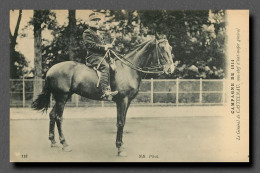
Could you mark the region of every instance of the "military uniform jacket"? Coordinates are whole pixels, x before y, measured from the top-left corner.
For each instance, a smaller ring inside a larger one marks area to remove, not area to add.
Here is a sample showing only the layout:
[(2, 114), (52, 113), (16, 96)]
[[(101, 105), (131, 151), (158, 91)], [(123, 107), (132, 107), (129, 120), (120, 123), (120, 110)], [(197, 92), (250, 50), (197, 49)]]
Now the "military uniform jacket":
[(83, 32), (83, 39), (85, 43), (88, 53), (87, 52), (87, 57), (100, 56), (98, 57), (102, 56), (103, 57), (106, 52), (105, 48), (104, 47), (105, 44), (103, 38), (94, 31), (92, 29), (88, 29)]

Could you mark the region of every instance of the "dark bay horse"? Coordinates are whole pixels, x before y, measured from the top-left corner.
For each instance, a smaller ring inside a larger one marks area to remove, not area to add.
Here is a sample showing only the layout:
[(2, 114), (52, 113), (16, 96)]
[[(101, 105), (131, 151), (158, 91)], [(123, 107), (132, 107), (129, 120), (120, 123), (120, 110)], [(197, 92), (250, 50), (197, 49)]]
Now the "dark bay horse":
[[(55, 103), (50, 113), (49, 136), (52, 148), (57, 146), (55, 139), (54, 134), (55, 122), (59, 133), (59, 139), (64, 151), (71, 151), (68, 144), (66, 143), (62, 128), (62, 117), (64, 108), (67, 101), (74, 93), (84, 97), (96, 100), (101, 100), (100, 98), (102, 94), (100, 87), (97, 87), (98, 77), (96, 71), (86, 65), (72, 61), (65, 61), (57, 64), (50, 68), (46, 75), (45, 84), (42, 92), (32, 104), (32, 108), (36, 110), (47, 110), (50, 102), (50, 96), (52, 93)], [(145, 68), (158, 63), (161, 65), (163, 72), (168, 73), (172, 73), (174, 70), (174, 66), (171, 52), (172, 48), (171, 47), (166, 39), (152, 39), (142, 43), (129, 53), (119, 60), (115, 61), (116, 66), (116, 70), (112, 73), (110, 82), (112, 90), (120, 91), (113, 99), (117, 106), (117, 127), (116, 146), (118, 149), (118, 155), (121, 156), (125, 154), (122, 149), (122, 143), (123, 130), (125, 123), (127, 110), (131, 102), (138, 93), (141, 80), (141, 75)]]

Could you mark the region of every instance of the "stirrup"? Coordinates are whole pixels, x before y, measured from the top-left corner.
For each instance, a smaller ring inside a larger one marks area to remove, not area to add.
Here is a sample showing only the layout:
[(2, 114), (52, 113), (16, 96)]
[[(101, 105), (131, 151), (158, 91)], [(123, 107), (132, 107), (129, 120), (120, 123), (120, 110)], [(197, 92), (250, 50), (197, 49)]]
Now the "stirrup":
[(112, 97), (118, 94), (118, 91), (114, 91), (106, 90), (108, 91), (104, 91), (106, 92), (100, 97), (103, 98), (107, 97), (112, 96)]

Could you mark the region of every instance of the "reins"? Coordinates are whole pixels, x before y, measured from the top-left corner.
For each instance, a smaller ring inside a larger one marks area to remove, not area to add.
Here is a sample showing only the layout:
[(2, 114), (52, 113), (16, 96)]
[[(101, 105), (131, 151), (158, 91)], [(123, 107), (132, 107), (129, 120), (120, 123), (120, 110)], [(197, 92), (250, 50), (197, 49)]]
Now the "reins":
[(156, 39), (156, 54), (158, 61), (158, 65), (154, 66), (146, 67), (140, 67), (134, 64), (130, 61), (122, 56), (120, 58), (116, 52), (110, 49), (108, 49), (108, 50), (104, 57), (105, 57), (111, 53), (119, 60), (124, 64), (131, 68), (135, 70), (143, 73), (156, 74), (161, 74), (165, 72), (162, 70), (158, 70), (160, 69), (164, 66), (160, 64), (160, 57), (162, 57), (162, 55), (159, 48), (158, 47), (158, 43), (165, 41), (166, 41), (165, 39), (163, 40), (158, 42)]
[(110, 50), (112, 54), (119, 60), (124, 64), (133, 69), (140, 72), (145, 73), (152, 73), (156, 74), (154, 73), (160, 74), (164, 72), (161, 70), (153, 70), (156, 69), (162, 68), (162, 66), (144, 67), (142, 68), (134, 64), (128, 60), (122, 57), (120, 58), (114, 51), (110, 49), (109, 52)]

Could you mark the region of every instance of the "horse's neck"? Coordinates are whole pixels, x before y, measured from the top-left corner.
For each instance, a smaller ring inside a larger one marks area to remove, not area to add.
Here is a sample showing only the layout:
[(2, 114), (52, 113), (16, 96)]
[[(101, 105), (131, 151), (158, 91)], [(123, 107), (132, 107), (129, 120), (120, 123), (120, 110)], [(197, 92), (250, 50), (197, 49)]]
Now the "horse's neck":
[(135, 50), (136, 53), (131, 56), (130, 55), (127, 59), (132, 62), (135, 66), (141, 67), (141, 68), (149, 65), (150, 62), (151, 64), (151, 56), (149, 56), (151, 53), (150, 49), (151, 50), (153, 46), (156, 46), (153, 44), (153, 40), (150, 41), (146, 43), (148, 44), (146, 44), (142, 47), (141, 47), (139, 51)]
[[(125, 58), (133, 64), (134, 66), (142, 68), (142, 67), (149, 66), (152, 60), (150, 54), (153, 51), (151, 51), (155, 46), (153, 40), (152, 40), (145, 42), (148, 44), (145, 44), (145, 43), (138, 48), (126, 55)], [(138, 83), (138, 88), (142, 77), (141, 75), (142, 73), (132, 68), (125, 68), (125, 65), (122, 63), (123, 68), (120, 68), (121, 71), (122, 69), (125, 73), (126, 71), (128, 76), (129, 73), (129, 79), (131, 79), (131, 78)], [(129, 80), (129, 82), (131, 81), (133, 80)]]

